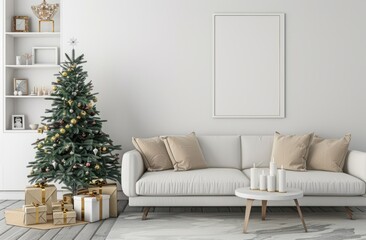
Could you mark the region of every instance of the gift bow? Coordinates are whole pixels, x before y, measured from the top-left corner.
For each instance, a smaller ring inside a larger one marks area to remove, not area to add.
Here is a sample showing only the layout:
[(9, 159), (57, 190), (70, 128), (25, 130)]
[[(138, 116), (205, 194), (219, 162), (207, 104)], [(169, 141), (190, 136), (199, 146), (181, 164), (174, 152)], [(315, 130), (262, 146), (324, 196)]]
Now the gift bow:
[(101, 180), (100, 179), (92, 181), (92, 184), (94, 185), (103, 186), (101, 185), (106, 185), (107, 184), (106, 180)]
[(39, 182), (35, 184), (34, 183), (34, 187), (38, 187), (36, 188), (40, 187), (43, 188), (49, 185), (46, 184), (48, 183), (43, 182)]

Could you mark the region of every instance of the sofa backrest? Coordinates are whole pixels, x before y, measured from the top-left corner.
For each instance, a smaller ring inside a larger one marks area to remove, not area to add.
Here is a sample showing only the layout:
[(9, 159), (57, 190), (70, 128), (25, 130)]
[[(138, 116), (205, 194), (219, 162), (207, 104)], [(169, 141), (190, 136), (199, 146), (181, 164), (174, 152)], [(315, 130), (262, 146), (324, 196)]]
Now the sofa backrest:
[(273, 135), (255, 136), (242, 135), (241, 138), (241, 158), (242, 166), (241, 164), (242, 169), (252, 168), (254, 162), (257, 167), (268, 167), (271, 159), (271, 155), (273, 142)]
[(273, 140), (273, 135), (258, 136), (260, 135), (253, 136), (245, 135), (240, 136), (238, 135), (233, 135), (229, 136), (197, 136), (200, 145), (206, 160), (208, 167), (218, 167), (242, 169), (252, 168), (254, 162), (257, 167), (268, 167), (270, 162)]
[(208, 167), (217, 167), (232, 168), (241, 169), (241, 159), (240, 152), (241, 154), (240, 145), (240, 135), (232, 136), (197, 136), (199, 143), (205, 157)]

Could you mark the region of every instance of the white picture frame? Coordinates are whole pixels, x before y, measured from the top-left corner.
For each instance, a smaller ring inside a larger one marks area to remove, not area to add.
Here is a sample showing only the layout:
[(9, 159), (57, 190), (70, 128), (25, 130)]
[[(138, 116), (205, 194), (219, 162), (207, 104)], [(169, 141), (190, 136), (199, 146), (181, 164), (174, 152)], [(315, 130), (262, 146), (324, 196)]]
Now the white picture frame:
[(58, 57), (58, 47), (32, 47), (32, 63), (35, 65), (58, 65), (59, 62)]
[(12, 115), (11, 122), (12, 120), (12, 130), (24, 130), (25, 128), (25, 116), (23, 115)]
[(285, 118), (285, 14), (281, 13), (215, 13), (213, 16), (213, 118)]

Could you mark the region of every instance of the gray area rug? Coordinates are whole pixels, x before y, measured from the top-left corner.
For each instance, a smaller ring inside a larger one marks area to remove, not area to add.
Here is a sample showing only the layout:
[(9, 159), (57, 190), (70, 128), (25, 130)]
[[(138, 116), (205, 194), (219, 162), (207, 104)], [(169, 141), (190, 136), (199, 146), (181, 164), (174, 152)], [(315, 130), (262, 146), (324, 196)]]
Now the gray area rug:
[(196, 240), (200, 239), (204, 240), (227, 239), (233, 240), (254, 239), (258, 240), (265, 239), (298, 239), (325, 240), (366, 239), (366, 214), (362, 213), (354, 214), (355, 220), (351, 220), (347, 219), (344, 213), (304, 213), (305, 220), (309, 231), (305, 234), (302, 224), (296, 212), (285, 212), (267, 213), (267, 220), (262, 222), (259, 213), (252, 213), (247, 234), (242, 233), (244, 213), (193, 213), (189, 212), (185, 213), (157, 213), (151, 212), (147, 221), (141, 221), (141, 213), (123, 213), (119, 217), (108, 235), (107, 239), (159, 240), (164, 239), (183, 239)]

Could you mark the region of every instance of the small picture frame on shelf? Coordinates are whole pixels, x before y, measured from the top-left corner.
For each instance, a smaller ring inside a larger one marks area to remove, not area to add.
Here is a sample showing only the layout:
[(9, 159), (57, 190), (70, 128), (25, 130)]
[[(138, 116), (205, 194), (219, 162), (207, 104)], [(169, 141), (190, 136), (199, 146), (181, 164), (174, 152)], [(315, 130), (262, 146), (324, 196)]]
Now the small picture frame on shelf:
[[(20, 95), (18, 96), (24, 95), (28, 95), (28, 80), (26, 79), (20, 79), (14, 78), (14, 95)], [(15, 94), (16, 93), (18, 94)]]
[(13, 19), (13, 23), (12, 28), (13, 26), (13, 32), (29, 32), (29, 17), (27, 16), (14, 16)]
[(12, 130), (24, 130), (25, 128), (25, 119), (24, 115), (12, 115)]
[(32, 50), (32, 63), (35, 65), (57, 65), (58, 63), (58, 47), (33, 47)]

